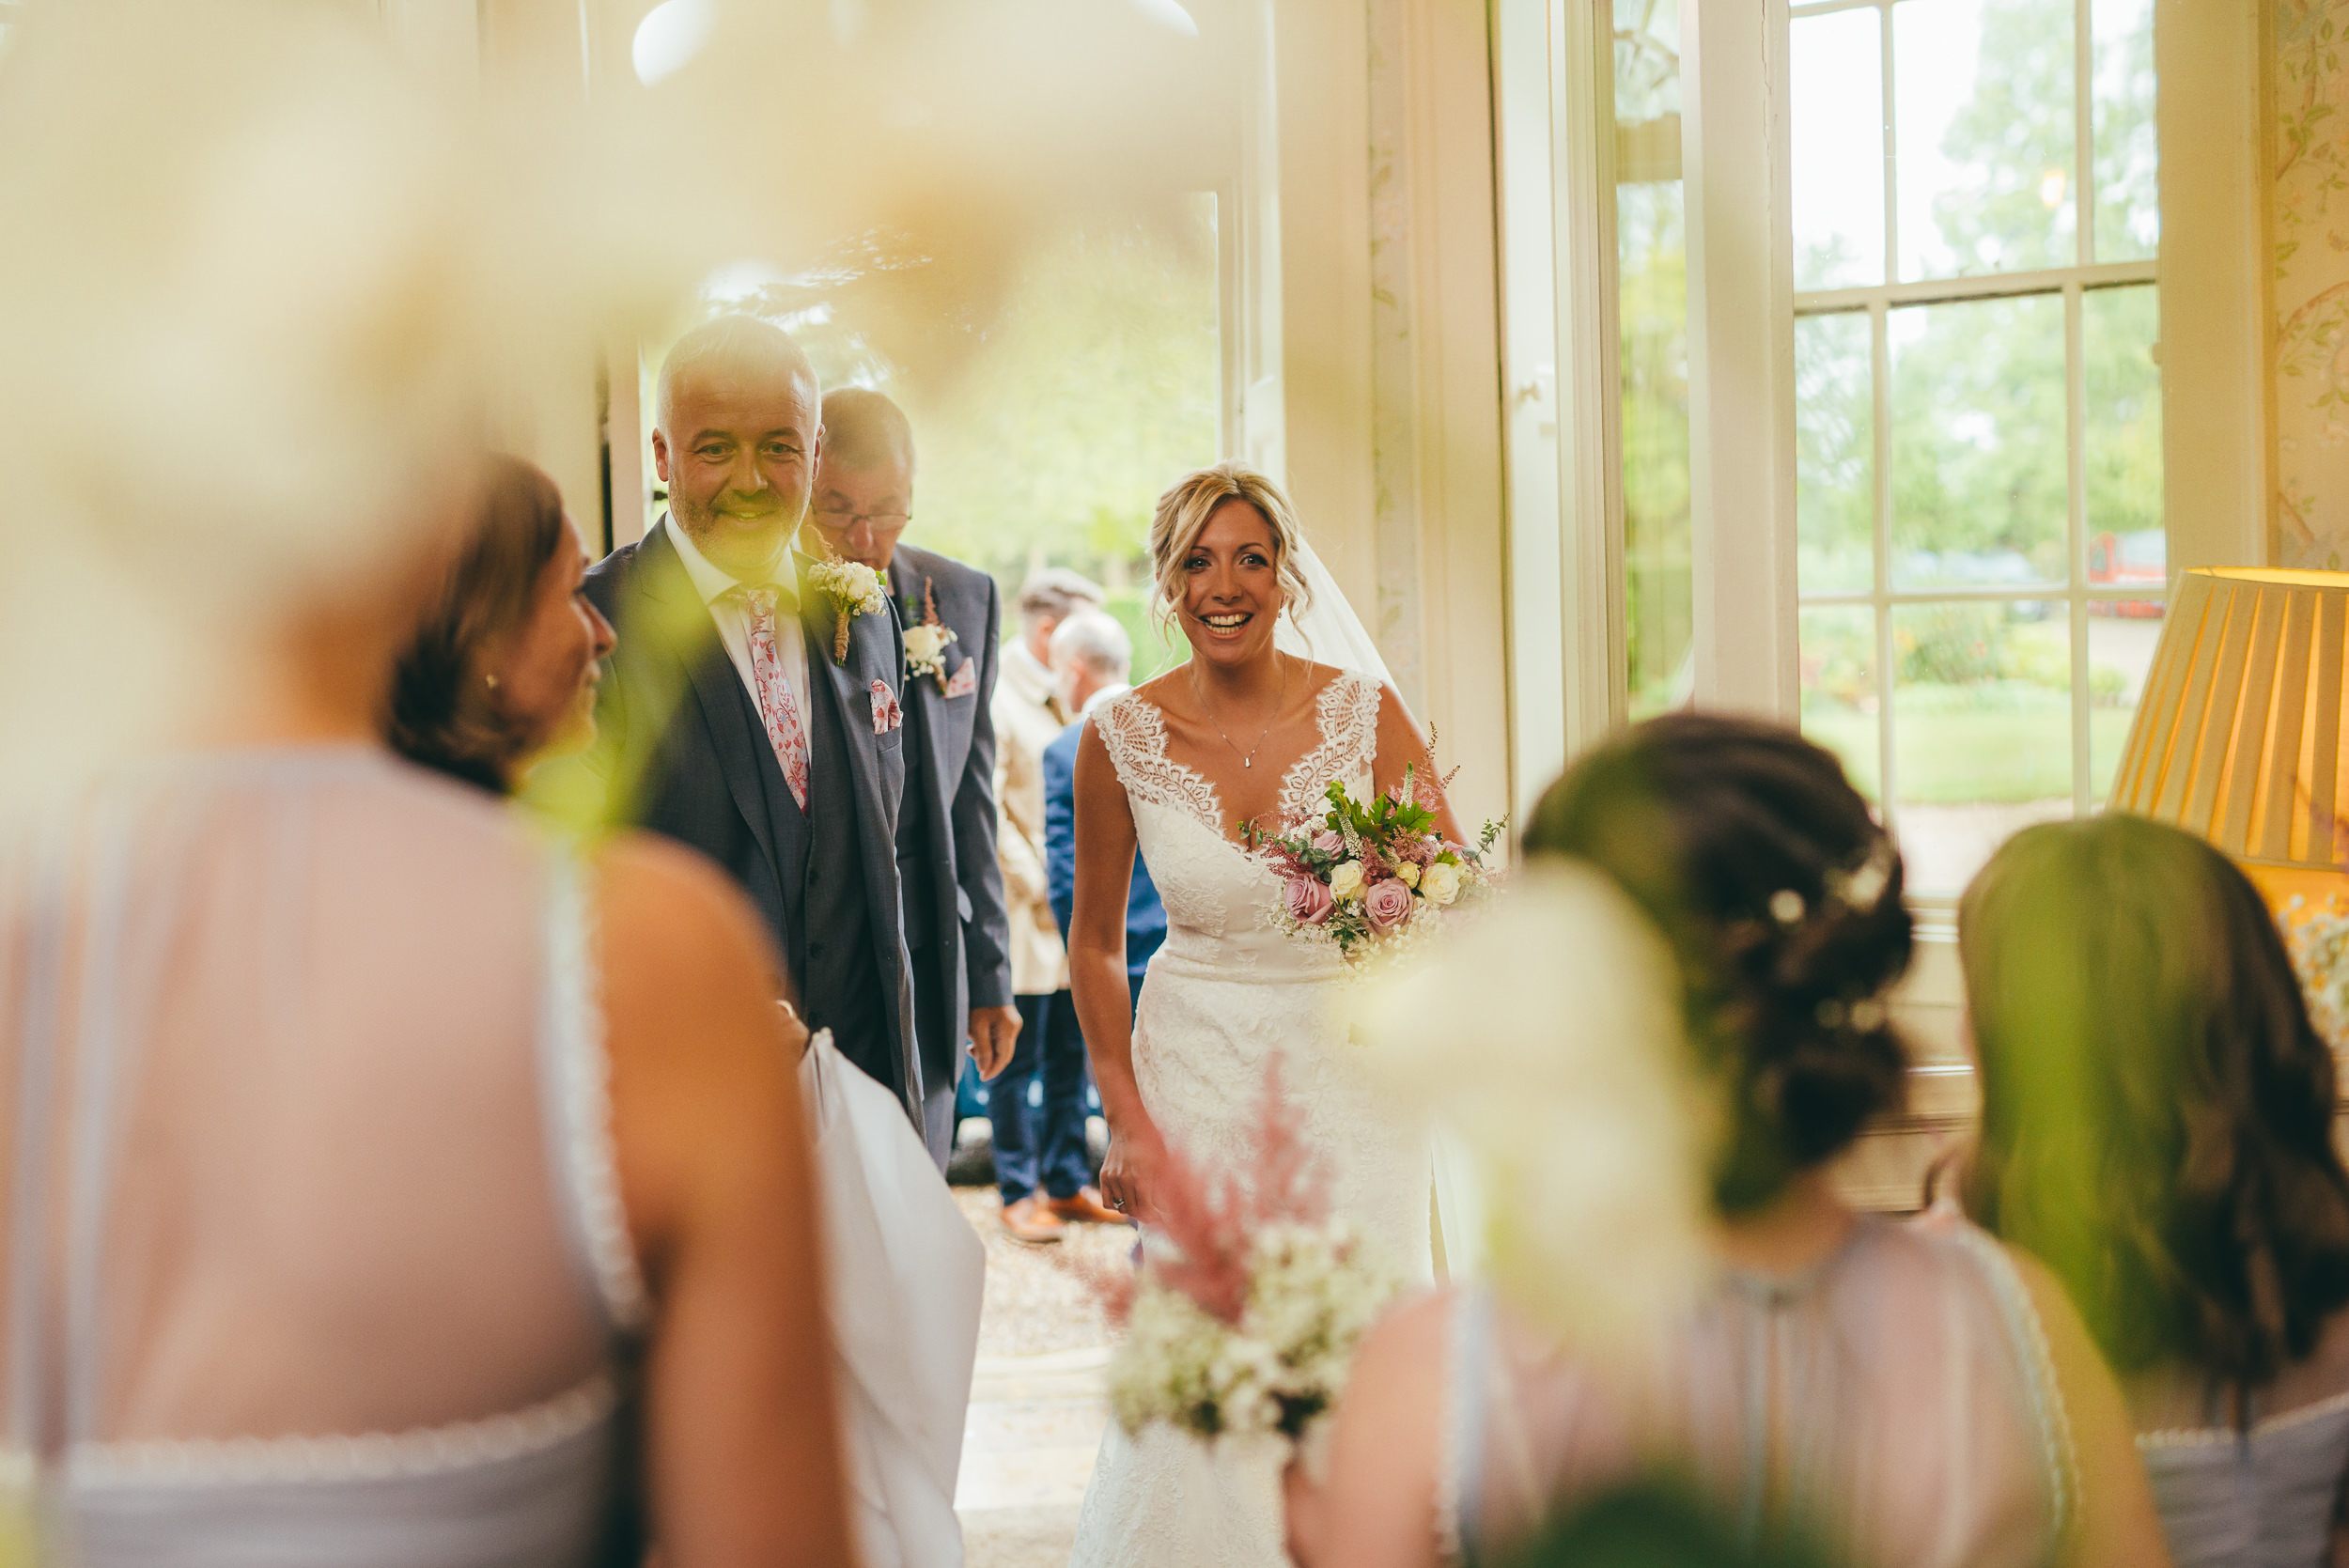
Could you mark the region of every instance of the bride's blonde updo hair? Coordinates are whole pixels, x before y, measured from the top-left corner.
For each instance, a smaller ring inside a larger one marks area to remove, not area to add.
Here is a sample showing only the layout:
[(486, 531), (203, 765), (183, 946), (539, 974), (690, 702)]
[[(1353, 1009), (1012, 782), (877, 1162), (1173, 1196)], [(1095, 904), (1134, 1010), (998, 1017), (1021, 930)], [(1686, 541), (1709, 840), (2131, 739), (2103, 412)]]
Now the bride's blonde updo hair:
[(1275, 570), (1286, 610), (1294, 616), (1311, 604), (1312, 593), (1295, 564), (1303, 536), (1290, 505), (1277, 484), (1235, 458), (1188, 474), (1159, 496), (1147, 539), (1157, 591), (1155, 613), (1163, 625), (1174, 625), (1186, 585), (1185, 563), (1215, 511), (1228, 500), (1249, 503), (1264, 518), (1273, 536)]

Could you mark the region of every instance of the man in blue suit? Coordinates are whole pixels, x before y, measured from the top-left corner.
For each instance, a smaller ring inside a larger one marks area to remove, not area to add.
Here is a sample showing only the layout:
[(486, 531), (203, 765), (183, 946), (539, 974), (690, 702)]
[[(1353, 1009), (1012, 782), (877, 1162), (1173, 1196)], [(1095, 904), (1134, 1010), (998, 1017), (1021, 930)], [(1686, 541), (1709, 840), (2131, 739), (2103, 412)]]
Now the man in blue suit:
[[(1091, 715), (1129, 690), (1130, 643), (1119, 622), (1099, 609), (1072, 612), (1052, 633), (1050, 648), (1064, 706), (1080, 717), (1045, 749), (1042, 758), (1047, 881), (1051, 907), (1065, 940), (1072, 916), (1075, 873), (1074, 770), (1081, 736)], [(1033, 1189), (1039, 1178), (1037, 1152), (1029, 1136), (1025, 1074), (1040, 1070), (1043, 1080), (1042, 1183), (1054, 1197), (1090, 1179), (1084, 1161), (1085, 1048), (1066, 990), (1059, 993), (1038, 1063), (1025, 1044), (990, 1098), (999, 1181), (1008, 1203)], [(1148, 961), (1166, 938), (1166, 916), (1143, 859), (1137, 853), (1128, 898), (1127, 949), (1130, 995), (1137, 1001)], [(1088, 1185), (1081, 1191), (1097, 1204), (1097, 1196)]]

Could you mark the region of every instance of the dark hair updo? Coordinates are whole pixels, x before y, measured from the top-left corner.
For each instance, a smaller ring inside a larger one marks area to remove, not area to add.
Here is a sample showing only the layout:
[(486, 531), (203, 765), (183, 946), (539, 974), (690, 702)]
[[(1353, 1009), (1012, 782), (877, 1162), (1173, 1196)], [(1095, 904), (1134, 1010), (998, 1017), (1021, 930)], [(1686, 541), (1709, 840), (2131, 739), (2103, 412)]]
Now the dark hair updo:
[(1658, 924), (1679, 958), (1690, 1041), (1731, 1092), (1732, 1126), (1716, 1172), (1716, 1202), (1732, 1214), (1768, 1201), (1791, 1177), (1843, 1150), (1871, 1117), (1902, 1103), (1907, 1055), (1885, 1011), (1884, 993), (1906, 970), (1913, 940), (1899, 857), (1834, 756), (1787, 728), (1722, 715), (1673, 714), (1641, 723), (1587, 754), (1542, 797), (1522, 839), (1528, 853), (1577, 856), (1610, 875)]
[(519, 458), (499, 455), (489, 458), (476, 521), (441, 591), (397, 663), (393, 681), (386, 729), (394, 750), (417, 763), (495, 792), (507, 791), (512, 768), (529, 746), (531, 738), (503, 713), (488, 682), (487, 660), (499, 640), (520, 629), (529, 618), (538, 582), (568, 536), (559, 489), (544, 472)]

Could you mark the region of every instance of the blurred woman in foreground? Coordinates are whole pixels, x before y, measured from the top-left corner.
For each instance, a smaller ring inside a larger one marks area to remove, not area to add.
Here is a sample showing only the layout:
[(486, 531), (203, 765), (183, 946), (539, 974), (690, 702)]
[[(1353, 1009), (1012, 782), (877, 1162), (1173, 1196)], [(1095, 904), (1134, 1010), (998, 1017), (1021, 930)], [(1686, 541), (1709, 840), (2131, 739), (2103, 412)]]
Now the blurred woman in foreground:
[[(1291, 1527), (1305, 1564), (1394, 1565), (1496, 1561), (1554, 1514), (1648, 1475), (1682, 1471), (1724, 1512), (1746, 1546), (1812, 1540), (1835, 1560), (1881, 1568), (1984, 1568), (2053, 1562), (2160, 1563), (2161, 1542), (2118, 1398), (2059, 1285), (1969, 1226), (1937, 1235), (1852, 1211), (1834, 1192), (1826, 1169), (1873, 1115), (1898, 1101), (1906, 1062), (1882, 1000), (1906, 969), (1912, 941), (1897, 856), (1832, 757), (1791, 732), (1738, 720), (1681, 714), (1642, 724), (1581, 761), (1540, 802), (1524, 840), (1536, 869), (1552, 855), (1595, 867), (1659, 929), (1677, 974), (1688, 1037), (1720, 1122), (1710, 1167), (1713, 1268), (1691, 1311), (1660, 1334), (1654, 1364), (1643, 1369), (1579, 1354), (1538, 1327), (1550, 1304), (1455, 1288), (1404, 1306), (1366, 1341), (1337, 1414), (1327, 1484), (1316, 1493), (1293, 1476)], [(1533, 1028), (1575, 1029), (1582, 1015), (1563, 1009)], [(1478, 1004), (1451, 986), (1455, 1015)], [(1583, 1272), (1618, 1266), (1593, 1255)]]
[(2068, 1286), (2091, 1332), (2120, 1377), (2173, 1555), (2181, 1565), (2310, 1565), (2349, 1560), (2349, 1179), (2334, 1145), (2335, 1061), (2312, 1027), (2278, 931), (2253, 885), (2207, 843), (2170, 827), (2110, 814), (2089, 821), (2030, 828), (2009, 841), (1977, 877), (1962, 902), (1960, 937), (1984, 1098), (1980, 1143), (1963, 1186), (1968, 1211), (2010, 1243), (2041, 1258)]
[(495, 792), (511, 793), (531, 764), (552, 752), (577, 752), (594, 739), (594, 699), (602, 660), (614, 646), (614, 630), (582, 590), (587, 561), (552, 481), (533, 464), (499, 455), (487, 463), (479, 519), (420, 627), (400, 657), (392, 686), (389, 737), (394, 749), (417, 763)]
[(493, 332), (531, 303), (493, 287), (489, 255), (522, 245), (469, 202), (474, 161), (350, 8), (217, 0), (201, 7), (93, 0), (32, 9), (0, 70), (0, 233), (42, 237), (0, 256), (0, 536), (23, 569), (0, 585), (0, 646), (23, 654), (33, 627), (72, 705), (10, 686), (0, 854), (0, 1170), (9, 1235), (0, 1253), (0, 1559), (117, 1565), (262, 1563), (456, 1568), (592, 1562), (619, 1484), (614, 1416), (624, 1353), (643, 1349), (646, 1484), (665, 1565), (850, 1562), (805, 1132), (758, 924), (721, 877), (682, 852), (625, 839), (579, 861), (535, 835), (499, 802), (396, 760), (378, 737), (392, 665), (439, 586), (466, 519)]

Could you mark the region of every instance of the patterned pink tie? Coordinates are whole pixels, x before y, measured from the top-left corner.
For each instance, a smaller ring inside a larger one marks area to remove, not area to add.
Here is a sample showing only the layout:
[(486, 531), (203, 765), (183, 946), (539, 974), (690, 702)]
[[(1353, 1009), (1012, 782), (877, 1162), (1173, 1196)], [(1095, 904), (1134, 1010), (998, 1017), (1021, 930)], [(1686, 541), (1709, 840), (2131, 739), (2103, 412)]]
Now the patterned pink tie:
[(808, 809), (810, 779), (807, 739), (799, 706), (786, 675), (775, 635), (775, 610), (779, 596), (773, 587), (744, 587), (733, 588), (727, 597), (736, 599), (745, 614), (754, 677), (765, 728), (793, 797), (803, 813)]

